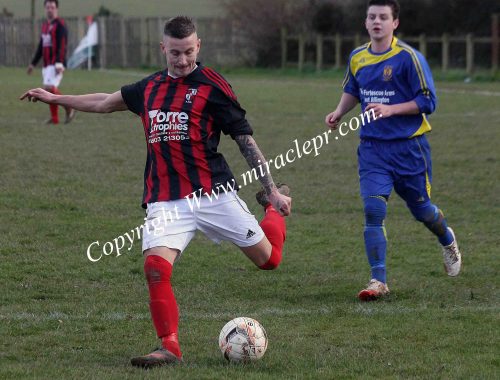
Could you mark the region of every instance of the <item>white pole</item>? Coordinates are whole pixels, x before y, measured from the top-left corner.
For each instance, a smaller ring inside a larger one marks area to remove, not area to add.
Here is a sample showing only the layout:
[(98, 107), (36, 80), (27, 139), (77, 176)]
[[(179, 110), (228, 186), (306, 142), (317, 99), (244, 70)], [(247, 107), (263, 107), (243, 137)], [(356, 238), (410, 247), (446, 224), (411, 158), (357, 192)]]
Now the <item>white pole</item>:
[[(90, 43), (90, 41), (86, 41), (88, 42), (88, 52), (87, 63), (88, 71), (91, 71), (92, 69), (92, 46)], [(93, 23), (93, 19), (92, 16), (87, 16), (87, 23), (88, 27), (87, 32), (87, 40), (89, 39), (90, 35), (89, 31)]]
[(91, 71), (92, 67), (92, 47), (89, 43), (88, 50), (88, 57), (87, 61), (88, 65), (88, 71)]

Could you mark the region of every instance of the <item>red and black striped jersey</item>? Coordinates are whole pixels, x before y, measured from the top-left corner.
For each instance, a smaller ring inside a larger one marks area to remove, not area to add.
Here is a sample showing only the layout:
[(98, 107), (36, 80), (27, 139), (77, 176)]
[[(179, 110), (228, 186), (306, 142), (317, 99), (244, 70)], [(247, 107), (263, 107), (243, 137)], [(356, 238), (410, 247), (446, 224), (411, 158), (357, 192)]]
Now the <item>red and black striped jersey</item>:
[(36, 52), (31, 64), (35, 66), (43, 56), (43, 67), (60, 63), (66, 65), (67, 34), (67, 29), (65, 25), (64, 20), (60, 18), (57, 18), (51, 21), (46, 20), (42, 25), (40, 41)]
[(217, 150), (221, 133), (232, 136), (252, 134), (252, 129), (245, 117), (246, 112), (240, 105), (229, 83), (217, 72), (198, 63), (198, 67), (190, 74), (184, 77), (176, 78), (169, 76), (167, 70), (158, 72), (136, 83), (122, 87), (121, 94), (130, 111), (140, 116), (143, 124), (147, 146), (147, 158), (144, 176), (143, 208), (148, 203), (180, 199), (201, 190), (210, 194), (217, 186), (236, 181), (223, 155)]

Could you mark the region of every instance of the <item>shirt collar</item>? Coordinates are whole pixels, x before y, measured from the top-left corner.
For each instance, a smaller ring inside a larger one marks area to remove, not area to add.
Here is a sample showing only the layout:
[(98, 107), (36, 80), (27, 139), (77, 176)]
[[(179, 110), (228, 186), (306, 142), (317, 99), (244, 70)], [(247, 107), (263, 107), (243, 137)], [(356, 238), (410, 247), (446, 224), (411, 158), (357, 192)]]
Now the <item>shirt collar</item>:
[[(170, 75), (170, 71), (169, 73), (167, 68), (167, 70), (168, 76), (174, 79), (176, 79), (181, 78), (176, 76), (175, 76), (171, 74)], [(187, 75), (186, 76), (186, 77), (194, 72), (198, 67), (198, 63), (197, 63), (191, 72)]]

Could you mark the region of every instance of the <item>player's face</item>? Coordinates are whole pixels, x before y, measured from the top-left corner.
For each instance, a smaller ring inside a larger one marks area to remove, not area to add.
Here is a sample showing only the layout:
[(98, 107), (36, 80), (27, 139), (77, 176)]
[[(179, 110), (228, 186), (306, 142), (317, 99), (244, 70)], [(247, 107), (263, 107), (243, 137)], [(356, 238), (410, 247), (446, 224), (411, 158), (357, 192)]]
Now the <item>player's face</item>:
[(55, 2), (50, 2), (50, 1), (45, 4), (45, 13), (48, 20), (52, 20), (58, 17), (58, 9)]
[(200, 48), (201, 41), (198, 38), (196, 33), (182, 39), (179, 39), (168, 36), (164, 36), (161, 45), (162, 50), (165, 55), (167, 62), (167, 67), (170, 74), (179, 77), (183, 77), (189, 75), (195, 67), (197, 58)]
[(391, 6), (369, 6), (367, 13), (367, 17), (365, 21), (365, 25), (371, 39), (380, 41), (388, 38), (392, 38), (394, 31), (399, 25), (399, 20), (393, 18)]

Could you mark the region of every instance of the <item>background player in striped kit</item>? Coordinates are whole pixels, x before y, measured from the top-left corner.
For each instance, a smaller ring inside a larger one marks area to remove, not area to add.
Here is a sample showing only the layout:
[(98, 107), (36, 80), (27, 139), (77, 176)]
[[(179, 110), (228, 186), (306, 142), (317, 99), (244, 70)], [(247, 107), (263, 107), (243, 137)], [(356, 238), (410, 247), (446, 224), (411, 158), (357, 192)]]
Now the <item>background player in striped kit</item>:
[[(221, 193), (220, 188), (238, 187), (224, 158), (217, 150), (221, 132), (228, 134), (235, 140), (251, 168), (257, 168), (267, 162), (252, 136), (252, 129), (246, 119), (244, 109), (240, 106), (230, 85), (220, 74), (196, 62), (201, 43), (192, 20), (186, 17), (177, 17), (166, 22), (161, 47), (167, 59), (167, 68), (111, 94), (100, 93), (76, 96), (54, 95), (40, 88), (28, 91), (20, 98), (76, 108), (81, 111), (101, 113), (130, 110), (141, 117), (146, 138), (148, 155), (146, 164), (143, 207), (147, 208), (147, 221), (143, 233), (144, 268), (150, 292), (150, 310), (157, 335), (162, 341), (162, 347), (151, 354), (131, 359), (134, 366), (150, 367), (180, 361), (182, 356), (178, 340), (178, 309), (170, 281), (174, 262), (178, 259), (198, 228), (214, 241), (225, 240), (234, 242), (255, 265), (264, 270), (275, 269), (280, 264), (286, 232), (284, 216), (289, 215), (291, 210), (291, 199), (287, 185), (276, 186), (268, 171), (259, 179), (264, 189), (257, 194), (257, 200), (265, 208), (265, 215), (260, 225), (234, 190)], [(190, 208), (186, 198), (199, 190), (207, 196), (201, 198), (200, 207)], [(167, 225), (164, 215), (176, 215), (174, 222)], [(217, 199), (212, 198), (216, 191)]]
[(426, 116), (434, 111), (437, 103), (432, 75), (425, 59), (419, 52), (395, 38), (393, 34), (399, 23), (399, 3), (395, 0), (370, 0), (367, 9), (366, 28), (370, 36), (370, 42), (356, 49), (351, 53), (343, 88), (344, 92), (335, 111), (327, 115), (325, 121), (330, 128), (337, 129), (342, 117), (360, 102), (363, 112), (373, 110), (378, 119), (361, 127), (360, 134), (361, 141), (358, 150), (360, 187), (364, 205), (365, 221), (364, 237), (366, 252), (371, 269), (371, 282), (357, 295), (361, 301), (374, 300), (389, 293), (386, 278), (386, 235), (384, 223), (389, 196), (393, 188), (405, 201), (413, 216), (435, 234), (442, 246), (444, 263), (447, 275), (458, 276), (461, 266), (461, 257), (453, 231), (449, 228), (442, 212), (430, 199), (432, 175), (430, 148), (425, 135), (431, 128)]
[[(58, 0), (45, 0), (44, 5), (46, 20), (42, 25), (41, 31), (41, 35), (38, 47), (30, 65), (28, 66), (27, 73), (31, 74), (34, 68), (43, 56), (43, 67), (42, 72), (44, 89), (54, 94), (60, 94), (59, 86), (63, 76), (63, 72), (66, 65), (67, 29), (65, 25), (64, 20), (58, 17)], [(51, 104), (50, 107), (51, 118), (47, 120), (47, 124), (59, 124), (58, 107), (56, 104)], [(71, 107), (65, 107), (66, 113), (65, 123), (69, 123), (74, 118), (75, 112)]]

